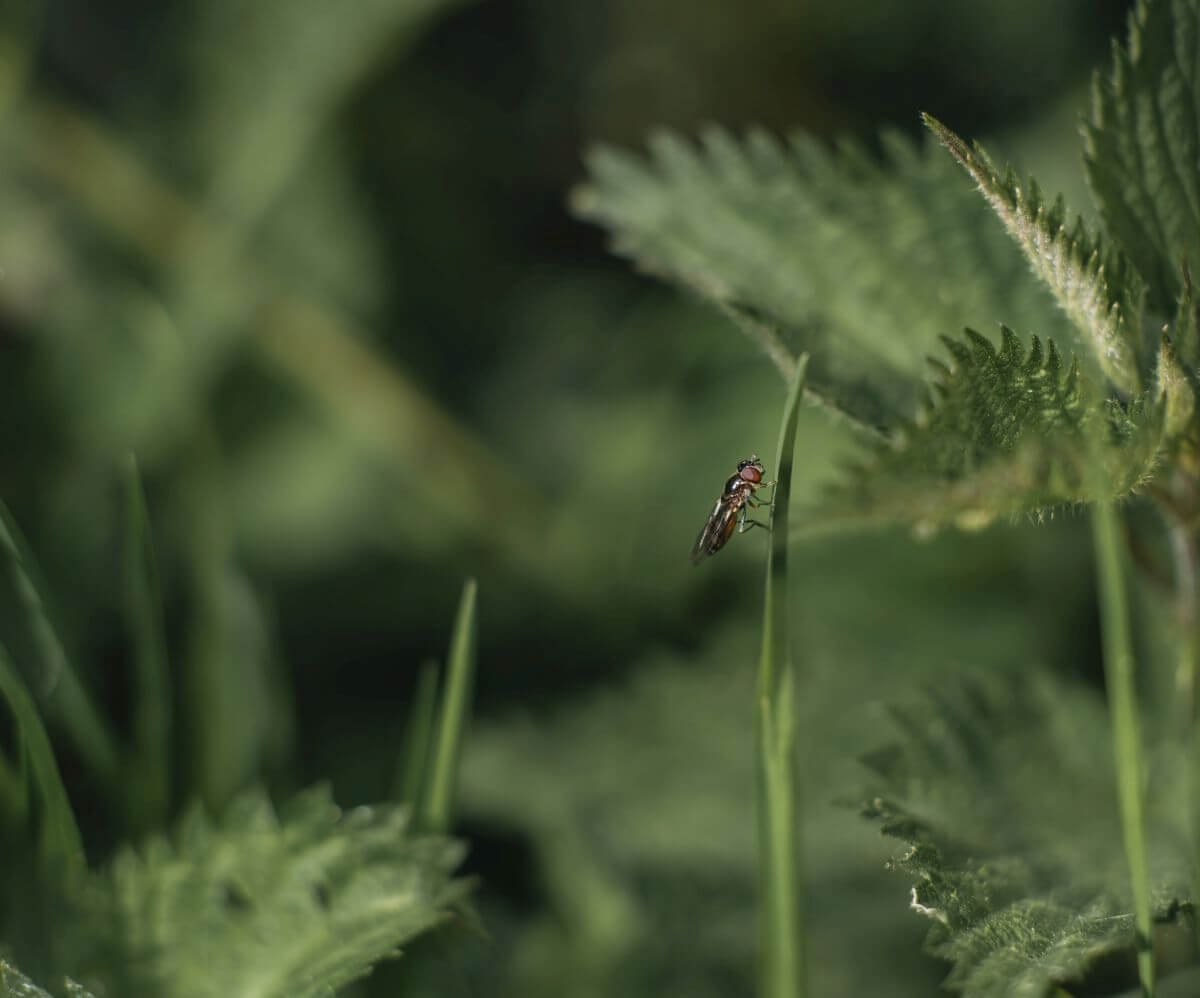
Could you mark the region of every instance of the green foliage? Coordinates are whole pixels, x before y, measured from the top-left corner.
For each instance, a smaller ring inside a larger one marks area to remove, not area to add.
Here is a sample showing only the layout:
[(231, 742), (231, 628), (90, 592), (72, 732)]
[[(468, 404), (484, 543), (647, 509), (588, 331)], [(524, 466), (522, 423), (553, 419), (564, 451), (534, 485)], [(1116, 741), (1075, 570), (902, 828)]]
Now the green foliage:
[(1119, 240), (1147, 284), (1151, 303), (1161, 314), (1168, 316), (1184, 288), (1183, 267), (1200, 264), (1200, 176), (1195, 168), (1200, 151), (1200, 73), (1197, 68), (1200, 51), (1200, 10), (1189, 0), (1140, 0), (1130, 15), (1128, 41), (1124, 46), (1114, 45), (1111, 71), (1094, 76), (1092, 119), (1085, 126), (1087, 175), (1109, 232)]
[(127, 616), (133, 639), (132, 669), (136, 686), (135, 701), (133, 782), (138, 800), (129, 809), (145, 827), (160, 827), (166, 816), (170, 793), (171, 759), (171, 712), (169, 666), (161, 603), (150, 525), (136, 460), (130, 455), (125, 468), (125, 531), (122, 569)]
[[(1045, 996), (1053, 986), (1066, 986), (1072, 994), (1102, 993), (1133, 982), (1135, 927), (1113, 791), (1112, 756), (1103, 704), (1090, 694), (1039, 676), (1033, 680), (971, 685), (953, 693), (939, 692), (917, 707), (891, 711), (901, 739), (862, 758), (879, 781), (867, 794), (863, 814), (882, 822), (882, 833), (905, 842), (909, 848), (891, 864), (913, 880), (911, 908), (933, 922), (926, 943), (931, 952), (953, 964), (945, 985), (968, 998), (1012, 995)], [(1178, 919), (1189, 895), (1189, 861), (1178, 833), (1181, 803), (1172, 784), (1156, 784), (1157, 815), (1152, 893), (1154, 919), (1163, 924)]]
[(573, 194), (574, 210), (611, 230), (614, 248), (649, 271), (682, 283), (752, 324), (778, 354), (809, 353), (808, 388), (813, 395), (867, 428), (886, 429), (909, 417), (922, 394), (923, 358), (940, 336), (969, 324), (985, 327), (1001, 316), (1014, 325), (1061, 339), (1069, 328), (977, 198), (956, 182), (946, 158), (892, 134), (885, 137), (887, 161), (881, 165), (853, 145), (831, 155), (810, 137), (798, 134), (783, 143), (759, 130), (740, 142), (721, 130), (708, 130), (699, 149), (666, 132), (651, 139), (649, 161), (602, 146), (587, 157), (592, 179)]
[(367, 973), (375, 962), (397, 954), (401, 945), (447, 918), (448, 909), (464, 896), (465, 883), (450, 876), (462, 858), (462, 847), (443, 838), (412, 835), (406, 810), (395, 806), (361, 807), (343, 813), (320, 787), (294, 798), (278, 816), (265, 796), (256, 792), (237, 797), (218, 824), (196, 809), (183, 820), (174, 844), (158, 836), (138, 851), (123, 850), (104, 879), (102, 893), (91, 901), (92, 917), (107, 918), (111, 962), (104, 975), (116, 984), (112, 993), (175, 996), (322, 996)]
[(61, 723), (80, 751), (84, 760), (109, 787), (115, 786), (118, 755), (115, 739), (106, 722), (92, 702), (64, 648), (41, 574), (11, 515), (0, 503), (0, 561), (5, 568), (6, 584), (0, 604), (0, 617), (6, 624), (5, 634), (28, 687), (44, 711)]
[[(39, 858), (48, 868), (64, 875), (82, 868), (84, 857), (82, 841), (49, 739), (31, 695), (9, 658), (7, 651), (0, 645), (0, 697), (11, 713), (16, 730), (22, 785), (15, 790), (23, 799), (17, 806), (28, 814), (31, 805)], [(10, 768), (7, 760), (0, 759), (0, 765), (6, 773)]]
[[(0, 959), (0, 998), (53, 998), (51, 993), (41, 988), (9, 963)], [(68, 998), (93, 998), (91, 993), (68, 978), (65, 982), (63, 994)]]
[(431, 746), (426, 794), (420, 814), (422, 822), (435, 831), (445, 832), (451, 824), (453, 801), (457, 784), (459, 759), (465, 735), (472, 687), (474, 679), (477, 637), (477, 582), (469, 578), (465, 583), (451, 637), (445, 690), (440, 707), (435, 744)]
[[(652, 141), (650, 162), (602, 148), (589, 159), (593, 179), (573, 197), (576, 210), (612, 229), (615, 248), (648, 269), (688, 285), (716, 303), (788, 373), (796, 349), (810, 350), (809, 394), (867, 429), (884, 431), (875, 453), (806, 519), (805, 530), (887, 523), (980, 525), (998, 516), (1044, 515), (1059, 506), (1128, 495), (1151, 479), (1173, 439), (1186, 432), (1194, 411), (1194, 389), (1170, 341), (1156, 353), (1142, 342), (1139, 279), (1121, 258), (1067, 217), (1062, 201), (1046, 204), (1033, 182), (1023, 186), (932, 118), (926, 121), (986, 196), (976, 205), (936, 158), (889, 138), (889, 162), (880, 166), (851, 148), (832, 157), (801, 136), (785, 147), (758, 131), (740, 144), (721, 131), (707, 132), (700, 150), (668, 135)], [(1027, 355), (1006, 325), (999, 350), (968, 328), (966, 344), (946, 337), (972, 315), (1023, 316), (1036, 332)], [(1105, 424), (1105, 487), (1097, 494), (1084, 470), (1083, 430)], [(949, 364), (935, 361), (932, 388), (922, 384), (923, 364), (940, 336), (952, 356)], [(1082, 346), (1087, 370), (1064, 364), (1056, 346), (1065, 334)], [(989, 203), (1017, 245), (1005, 247), (1003, 232), (985, 213)], [(1113, 383), (1120, 394), (1105, 397), (1104, 381)]]
[[(743, 615), (713, 630), (698, 651), (651, 647), (600, 688), (545, 707), (524, 703), (474, 724), (464, 760), (461, 811), (473, 826), (504, 829), (506, 843), (525, 843), (536, 859), (543, 901), (531, 910), (489, 909), (487, 884), (478, 896), (489, 931), (500, 936), (482, 957), (487, 980), (504, 980), (504, 992), (539, 998), (560, 995), (568, 978), (576, 993), (589, 996), (680, 994), (713, 998), (752, 993), (758, 927), (753, 714), (760, 633)], [(914, 684), (939, 681), (970, 666), (1001, 672), (1035, 656), (1086, 578), (1062, 546), (1078, 524), (1059, 523), (1041, 532), (1000, 529), (916, 544), (901, 534), (823, 538), (790, 549), (788, 617), (797, 663), (795, 722), (804, 799), (803, 818), (810, 990), (811, 995), (934, 994), (936, 981), (919, 951), (919, 933), (898, 906), (897, 886), (882, 875), (878, 838), (829, 803), (857, 781), (850, 759), (878, 737), (879, 722), (863, 705), (864, 697), (899, 697)], [(754, 530), (730, 543), (740, 549), (765, 544)], [(1029, 585), (1037, 592), (1053, 590), (1057, 599), (1030, 603)], [(801, 484), (805, 454), (800, 438), (794, 480)], [(888, 960), (861, 960), (864, 944)], [(748, 576), (754, 607), (758, 600), (754, 576)]]
[(1078, 340), (1099, 370), (1123, 392), (1136, 392), (1143, 383), (1141, 335), (1139, 321), (1140, 287), (1122, 258), (1109, 252), (1096, 237), (1089, 235), (1080, 219), (1068, 223), (1066, 207), (1060, 199), (1048, 205), (1032, 179), (1023, 187), (1011, 169), (1000, 175), (980, 146), (971, 147), (934, 118), (925, 115), (925, 121), (957, 161), (968, 171), (1010, 235), (1024, 252), (1035, 274), (1048, 286), (1076, 328)]
[[(949, 363), (931, 361), (935, 372), (930, 399), (922, 411), (887, 443), (878, 445), (873, 461), (859, 467), (824, 504), (825, 518), (832, 521), (905, 522), (931, 526), (953, 523), (975, 528), (1002, 514), (1040, 513), (1061, 505), (1127, 495), (1153, 475), (1164, 436), (1164, 409), (1139, 399), (1128, 405), (1112, 400), (1105, 402), (1073, 361), (1065, 365), (1054, 342), (1033, 337), (1027, 353), (1012, 330), (1002, 326), (1000, 349), (980, 334), (967, 329), (965, 342), (944, 337)], [(1098, 497), (1087, 471), (1086, 434), (1092, 426), (1103, 429), (1106, 492)]]

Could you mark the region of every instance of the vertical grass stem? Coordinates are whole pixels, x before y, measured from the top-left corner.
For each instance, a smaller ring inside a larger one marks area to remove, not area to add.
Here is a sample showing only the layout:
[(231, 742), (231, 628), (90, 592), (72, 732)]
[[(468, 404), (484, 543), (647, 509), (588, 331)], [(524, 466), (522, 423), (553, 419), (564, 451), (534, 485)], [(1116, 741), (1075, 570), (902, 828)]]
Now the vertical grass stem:
[(1117, 789), (1125, 851), (1130, 874), (1137, 936), (1137, 963), (1143, 994), (1152, 998), (1155, 987), (1151, 944), (1152, 932), (1142, 776), (1145, 766), (1138, 711), (1130, 627), (1129, 605), (1125, 588), (1117, 514), (1110, 500), (1100, 500), (1093, 508), (1092, 521), (1098, 583), (1107, 695), (1111, 718)]
[(131, 454), (124, 469), (126, 509), (125, 547), (123, 560), (126, 606), (132, 641), (135, 698), (133, 722), (137, 773), (133, 819), (139, 827), (150, 828), (160, 825), (166, 817), (169, 793), (171, 704), (165, 632), (149, 520), (136, 460)]
[(28, 547), (7, 509), (0, 504), (0, 560), (8, 574), (30, 637), (28, 652), (37, 664), (19, 657), (24, 676), (42, 710), (53, 720), (58, 721), (79, 752), (81, 759), (107, 789), (114, 790), (120, 786), (119, 755), (116, 739), (85, 689), (67, 654), (52, 617), (45, 587)]
[(404, 746), (397, 774), (395, 793), (398, 800), (410, 807), (415, 815), (419, 809), (432, 751), (437, 706), (438, 662), (429, 659), (421, 666), (404, 735)]
[(759, 803), (758, 818), (761, 913), (761, 968), (760, 991), (762, 998), (803, 998), (807, 994), (806, 967), (801, 905), (802, 879), (798, 814), (800, 795), (796, 772), (794, 704), (794, 679), (789, 646), (787, 548), (790, 493), (799, 402), (802, 395), (807, 358), (803, 355), (796, 365), (784, 409), (774, 470), (778, 480), (771, 516), (772, 528), (766, 568), (762, 650), (758, 673), (756, 725)]

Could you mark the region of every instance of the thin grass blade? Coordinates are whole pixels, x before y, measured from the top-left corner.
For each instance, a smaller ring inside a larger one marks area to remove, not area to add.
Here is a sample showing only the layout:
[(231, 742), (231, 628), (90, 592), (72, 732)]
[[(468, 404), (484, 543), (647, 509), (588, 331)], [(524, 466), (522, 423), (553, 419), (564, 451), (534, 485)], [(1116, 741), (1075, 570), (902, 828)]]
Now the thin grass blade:
[(761, 995), (765, 998), (803, 998), (807, 993), (806, 968), (801, 908), (802, 879), (798, 813), (800, 798), (795, 759), (794, 680), (789, 648), (787, 547), (790, 495), (798, 411), (804, 385), (807, 355), (798, 360), (784, 408), (775, 467), (778, 481), (771, 516), (771, 543), (767, 558), (762, 650), (759, 667), (757, 724), (759, 807), (758, 812), (761, 914)]
[(1137, 701), (1128, 598), (1125, 588), (1120, 529), (1117, 514), (1111, 502), (1099, 502), (1093, 508), (1091, 516), (1098, 582), (1107, 695), (1111, 719), (1117, 790), (1125, 851), (1130, 874), (1136, 931), (1138, 973), (1144, 995), (1152, 998), (1155, 986), (1153, 960), (1151, 910), (1143, 793), (1143, 776), (1145, 765)]
[(432, 659), (421, 665), (405, 735), (405, 743), (396, 783), (396, 798), (416, 812), (420, 805), (424, 783), (433, 749), (433, 741), (437, 703), (438, 663)]
[(116, 741), (106, 722), (91, 700), (70, 661), (51, 616), (44, 586), (34, 560), (7, 508), (0, 504), (0, 561), (9, 578), (19, 612), (28, 631), (30, 655), (36, 658), (36, 669), (30, 667), (25, 672), (25, 678), (42, 710), (50, 717), (60, 722), (86, 764), (103, 784), (112, 790), (119, 784), (119, 755)]
[(126, 608), (133, 646), (134, 700), (133, 721), (137, 772), (133, 817), (140, 827), (157, 827), (165, 819), (169, 798), (171, 696), (163, 616), (150, 525), (136, 460), (131, 454), (124, 469), (126, 527), (123, 563)]
[(434, 753), (429, 772), (429, 789), (423, 814), (427, 827), (434, 831), (446, 831), (451, 824), (453, 800), (459, 759), (466, 726), (475, 665), (477, 620), (477, 585), (475, 579), (468, 579), (465, 585), (458, 609), (451, 641), (445, 692), (441, 705)]
[(40, 803), (37, 813), (39, 855), (52, 867), (78, 868), (84, 865), (85, 859), (82, 840), (49, 739), (31, 694), (19, 675), (4, 647), (0, 645), (0, 694), (7, 703), (14, 720), (30, 786)]

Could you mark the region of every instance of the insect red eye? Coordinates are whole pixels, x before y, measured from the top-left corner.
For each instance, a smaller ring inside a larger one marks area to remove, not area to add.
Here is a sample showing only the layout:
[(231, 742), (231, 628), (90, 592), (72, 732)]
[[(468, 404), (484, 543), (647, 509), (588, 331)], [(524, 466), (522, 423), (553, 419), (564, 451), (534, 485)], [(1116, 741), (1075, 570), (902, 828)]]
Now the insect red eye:
[(756, 466), (747, 466), (739, 470), (739, 475), (743, 480), (757, 484), (761, 481), (762, 473)]

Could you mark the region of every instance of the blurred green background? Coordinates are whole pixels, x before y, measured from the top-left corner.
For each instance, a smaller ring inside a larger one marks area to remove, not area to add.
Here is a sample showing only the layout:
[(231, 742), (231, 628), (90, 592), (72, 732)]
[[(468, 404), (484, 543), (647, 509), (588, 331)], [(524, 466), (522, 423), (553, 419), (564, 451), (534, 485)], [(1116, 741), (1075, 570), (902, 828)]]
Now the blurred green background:
[[(216, 808), (240, 787), (263, 780), (277, 796), (326, 778), (344, 805), (390, 796), (419, 666), (443, 654), (463, 577), (480, 578), (479, 682), (458, 807), (484, 930), (451, 925), (357, 987), (362, 995), (749, 995), (755, 940), (752, 702), (764, 540), (752, 533), (695, 570), (686, 555), (721, 484), (741, 456), (772, 453), (783, 386), (768, 363), (720, 316), (633, 272), (565, 208), (589, 143), (640, 144), (653, 127), (762, 126), (874, 141), (881, 126), (916, 134), (922, 109), (1016, 163), (1087, 213), (1074, 123), (1127, 5), (1109, 0), (859, 1), (845, 4), (509, 0), (467, 3), (438, 0), (209, 0), (14, 3), (0, 14), (0, 492), (37, 553), (73, 656), (120, 731), (129, 729), (129, 644), (120, 609), (121, 467), (128, 452), (139, 457), (155, 533), (174, 682), (173, 814), (197, 794)], [(1099, 675), (1086, 524), (1071, 514), (1045, 525), (1012, 524), (920, 542), (903, 533), (806, 542), (795, 552), (810, 947), (815, 994), (929, 995), (944, 970), (918, 953), (925, 924), (907, 910), (908, 885), (883, 869), (892, 846), (837, 801), (864, 782), (854, 757), (889, 736), (882, 707), (968, 673), (1048, 665), (1072, 674)], [(65, 740), (59, 754), (95, 863), (131, 833)], [(818, 411), (802, 414), (799, 501), (817, 494), (854, 450)]]

